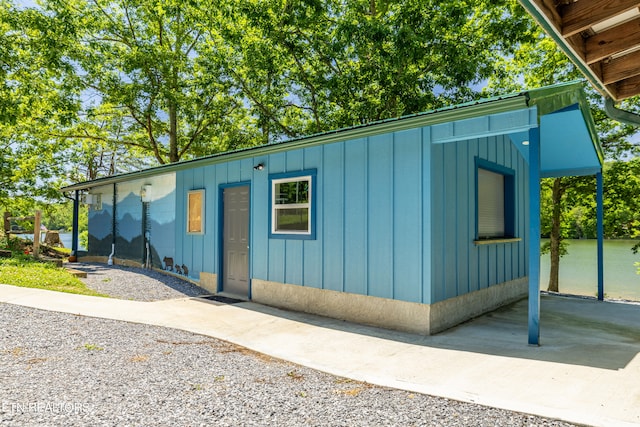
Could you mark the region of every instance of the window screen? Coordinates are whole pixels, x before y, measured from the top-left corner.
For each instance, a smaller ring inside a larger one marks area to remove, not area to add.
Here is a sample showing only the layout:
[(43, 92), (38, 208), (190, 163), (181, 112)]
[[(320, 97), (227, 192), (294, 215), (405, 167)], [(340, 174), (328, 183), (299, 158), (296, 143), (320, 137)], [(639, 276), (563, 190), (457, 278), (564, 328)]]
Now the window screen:
[(203, 219), (204, 215), (204, 190), (189, 191), (187, 197), (188, 198), (187, 205), (187, 233), (204, 233), (204, 227)]
[(478, 237), (483, 238), (500, 237), (505, 236), (505, 175), (490, 171), (482, 168), (478, 168), (478, 199), (477, 204), (478, 226)]

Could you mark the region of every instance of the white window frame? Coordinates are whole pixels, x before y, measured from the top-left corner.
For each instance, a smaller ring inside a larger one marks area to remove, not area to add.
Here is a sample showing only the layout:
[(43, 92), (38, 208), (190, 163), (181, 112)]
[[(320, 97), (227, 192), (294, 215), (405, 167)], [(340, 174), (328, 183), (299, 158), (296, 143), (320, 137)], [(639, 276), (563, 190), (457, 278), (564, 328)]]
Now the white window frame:
[[(200, 189), (198, 190), (192, 190), (187, 192), (186, 209), (186, 230), (187, 234), (198, 235), (204, 234), (205, 230), (205, 189)], [(199, 230), (195, 231), (191, 231), (191, 195), (195, 194), (200, 194), (201, 199), (200, 220), (200, 226)]]
[[(312, 236), (312, 212), (313, 190), (314, 192), (312, 175), (303, 175), (297, 176), (273, 179), (271, 181), (271, 235), (289, 235)], [(281, 183), (302, 182), (307, 180), (308, 184), (308, 202), (302, 203), (277, 204), (276, 186)], [(277, 211), (285, 209), (307, 209), (307, 230), (277, 230)]]

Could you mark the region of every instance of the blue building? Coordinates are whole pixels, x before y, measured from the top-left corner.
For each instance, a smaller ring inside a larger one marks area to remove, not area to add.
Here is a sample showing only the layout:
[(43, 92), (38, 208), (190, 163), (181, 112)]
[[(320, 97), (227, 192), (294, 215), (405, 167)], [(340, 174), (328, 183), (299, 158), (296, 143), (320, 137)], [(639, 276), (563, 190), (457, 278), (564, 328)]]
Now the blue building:
[(89, 205), (89, 244), (87, 253), (79, 253), (80, 259), (106, 262), (110, 254), (117, 263), (147, 264), (157, 268), (179, 268), (205, 289), (279, 307), (395, 329), (432, 334), (530, 294), (532, 328), (537, 328), (539, 261), (539, 177), (593, 174), (601, 173), (602, 155), (581, 83), (569, 83), (469, 103), (415, 115), (192, 160), (71, 185), (62, 190), (75, 193), (76, 209), (83, 200)]

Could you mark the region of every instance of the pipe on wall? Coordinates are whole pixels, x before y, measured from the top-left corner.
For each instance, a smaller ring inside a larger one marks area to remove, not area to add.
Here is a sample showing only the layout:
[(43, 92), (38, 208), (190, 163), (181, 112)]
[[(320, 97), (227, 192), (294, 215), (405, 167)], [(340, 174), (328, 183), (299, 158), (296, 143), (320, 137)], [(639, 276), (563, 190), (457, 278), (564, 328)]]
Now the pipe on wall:
[(108, 262), (106, 263), (110, 266), (114, 265), (113, 264), (113, 257), (115, 250), (115, 243), (112, 243), (112, 250), (108, 257)]
[(640, 126), (640, 115), (635, 113), (617, 108), (612, 98), (608, 97), (605, 97), (605, 102), (604, 106), (605, 112), (609, 118), (631, 126)]

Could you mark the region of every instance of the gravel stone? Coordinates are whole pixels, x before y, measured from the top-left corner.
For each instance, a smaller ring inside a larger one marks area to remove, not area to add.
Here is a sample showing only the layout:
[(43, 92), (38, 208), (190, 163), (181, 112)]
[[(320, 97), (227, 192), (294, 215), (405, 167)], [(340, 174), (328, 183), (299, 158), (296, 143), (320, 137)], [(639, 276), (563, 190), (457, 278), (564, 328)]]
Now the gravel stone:
[[(0, 324), (4, 325), (0, 339), (0, 425), (12, 426), (391, 426), (572, 426), (567, 423), (508, 411), (382, 387), (334, 376), (277, 359), (216, 339), (174, 329), (46, 311), (0, 303)], [(199, 290), (173, 282), (171, 276), (156, 277), (145, 270), (91, 266), (94, 277), (87, 281), (108, 284), (100, 291), (126, 298), (146, 300), (151, 295), (156, 299), (169, 298), (177, 293), (181, 298)], [(153, 286), (170, 288), (161, 290), (148, 289)]]
[(178, 277), (152, 270), (140, 268), (120, 266), (109, 266), (104, 264), (82, 263), (74, 263), (72, 268), (87, 273), (87, 278), (80, 279), (91, 289), (115, 298), (142, 301), (155, 301), (204, 295), (210, 295), (210, 292)]

